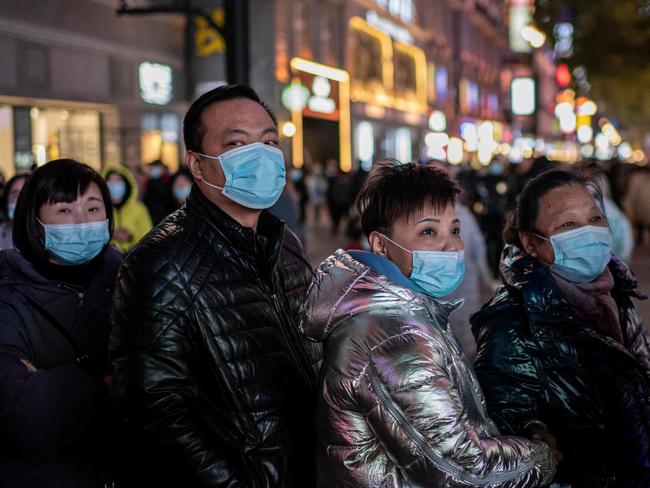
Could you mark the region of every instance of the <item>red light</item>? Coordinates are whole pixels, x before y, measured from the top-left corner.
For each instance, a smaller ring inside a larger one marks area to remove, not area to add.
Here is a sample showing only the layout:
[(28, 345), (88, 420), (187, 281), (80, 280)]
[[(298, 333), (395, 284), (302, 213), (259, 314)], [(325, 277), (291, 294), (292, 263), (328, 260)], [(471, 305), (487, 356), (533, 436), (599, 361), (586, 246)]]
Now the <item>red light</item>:
[(556, 69), (556, 82), (558, 86), (562, 87), (566, 87), (570, 84), (571, 80), (571, 74), (569, 69), (566, 64), (559, 64)]

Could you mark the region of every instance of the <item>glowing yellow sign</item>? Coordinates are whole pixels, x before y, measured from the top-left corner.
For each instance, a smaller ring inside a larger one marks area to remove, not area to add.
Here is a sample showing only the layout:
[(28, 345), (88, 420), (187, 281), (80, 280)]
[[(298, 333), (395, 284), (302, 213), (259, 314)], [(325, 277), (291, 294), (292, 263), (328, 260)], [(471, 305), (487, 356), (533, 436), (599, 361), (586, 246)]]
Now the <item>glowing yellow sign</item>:
[[(389, 35), (370, 25), (359, 17), (354, 17), (349, 20), (350, 43), (350, 55), (349, 64), (352, 75), (352, 100), (364, 102), (384, 107), (395, 108), (409, 113), (422, 114), (427, 113), (427, 65), (426, 56), (423, 51), (415, 46), (392, 40)], [(379, 70), (373, 63), (379, 62)]]
[[(223, 53), (225, 49), (225, 40), (216, 30), (209, 26), (207, 21), (200, 16), (195, 19), (196, 28), (195, 39), (195, 47), (196, 55), (205, 57), (217, 53)], [(224, 27), (224, 10), (220, 8), (212, 10), (211, 18), (220, 27)]]
[[(338, 92), (339, 108), (338, 112), (339, 134), (340, 167), (342, 171), (349, 172), (352, 166), (351, 151), (350, 106), (350, 77), (347, 71), (328, 66), (305, 59), (296, 57), (291, 60), (290, 67), (295, 72), (303, 72), (332, 81), (338, 82)], [(291, 110), (292, 120), (296, 130), (292, 140), (292, 147), (293, 163), (295, 167), (302, 167), (304, 163), (303, 150), (303, 133), (302, 110)], [(323, 82), (319, 80), (320, 88), (324, 88)], [(323, 95), (325, 91), (317, 90)]]

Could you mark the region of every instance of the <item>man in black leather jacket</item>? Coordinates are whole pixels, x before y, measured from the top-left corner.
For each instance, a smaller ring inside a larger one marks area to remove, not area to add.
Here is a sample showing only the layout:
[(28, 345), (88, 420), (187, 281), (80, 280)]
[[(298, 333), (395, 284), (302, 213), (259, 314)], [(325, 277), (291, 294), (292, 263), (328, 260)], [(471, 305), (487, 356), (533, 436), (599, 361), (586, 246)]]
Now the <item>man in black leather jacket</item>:
[(116, 406), (124, 422), (128, 461), (125, 468), (125, 486), (181, 486), (186, 487), (247, 486), (258, 487), (313, 486), (314, 470), (312, 393), (319, 350), (302, 342), (296, 319), (303, 292), (311, 277), (311, 268), (297, 237), (265, 209), (272, 205), (284, 186), (284, 164), (278, 148), (277, 121), (251, 88), (233, 85), (209, 91), (194, 102), (184, 119), (185, 161), (196, 181), (186, 205), (162, 221), (126, 259), (119, 274), (112, 313), (111, 355), (114, 362), (113, 390)]

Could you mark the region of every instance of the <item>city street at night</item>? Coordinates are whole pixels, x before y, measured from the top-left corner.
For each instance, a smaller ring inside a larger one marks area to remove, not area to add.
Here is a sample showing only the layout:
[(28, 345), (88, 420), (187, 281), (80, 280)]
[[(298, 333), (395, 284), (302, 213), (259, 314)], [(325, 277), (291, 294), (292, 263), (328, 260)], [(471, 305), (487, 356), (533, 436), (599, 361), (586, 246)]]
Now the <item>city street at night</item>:
[(650, 488), (650, 299), (650, 227), (650, 0), (0, 0), (0, 488), (484, 488)]

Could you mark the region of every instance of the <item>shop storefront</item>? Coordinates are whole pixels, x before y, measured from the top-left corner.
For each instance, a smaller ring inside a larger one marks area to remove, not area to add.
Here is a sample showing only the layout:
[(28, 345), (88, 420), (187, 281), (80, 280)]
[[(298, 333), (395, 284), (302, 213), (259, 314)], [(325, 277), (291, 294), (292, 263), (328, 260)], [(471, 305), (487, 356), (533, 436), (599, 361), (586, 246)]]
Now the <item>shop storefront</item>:
[(124, 164), (135, 168), (157, 159), (162, 160), (173, 172), (179, 168), (181, 149), (181, 115), (171, 103), (174, 95), (173, 72), (170, 66), (156, 63), (144, 62), (138, 65), (137, 87), (132, 85), (131, 91), (138, 94), (138, 99), (127, 103), (119, 99), (113, 104), (83, 102), (78, 100), (50, 99), (0, 95), (0, 169), (7, 178), (18, 172), (27, 171), (48, 161), (60, 158), (72, 158), (86, 163), (99, 171), (107, 165)]
[[(367, 157), (370, 153), (374, 159), (393, 157), (401, 161), (415, 160), (421, 153), (430, 99), (436, 99), (435, 66), (428, 62), (422, 45), (419, 40), (423, 32), (418, 28), (415, 6), (411, 0), (391, 3), (375, 2), (366, 9), (356, 7), (353, 11), (354, 15), (349, 19), (347, 29), (346, 62), (351, 78), (352, 117), (356, 135), (355, 160), (366, 167), (370, 166)], [(446, 73), (442, 69), (438, 75), (441, 79)], [(371, 133), (375, 144), (370, 148)]]
[(27, 171), (48, 161), (64, 157), (74, 158), (86, 163), (98, 170), (105, 164), (115, 164), (119, 159), (119, 144), (111, 132), (103, 129), (111, 126), (117, 119), (117, 109), (109, 105), (86, 104), (77, 102), (31, 99), (12, 97), (0, 97), (0, 168), (7, 178), (17, 172)]
[(173, 173), (180, 167), (180, 115), (167, 109), (174, 96), (173, 69), (169, 66), (164, 64), (151, 62), (142, 62), (138, 68), (139, 90), (140, 99), (152, 109), (145, 109), (140, 115), (140, 163), (145, 164), (155, 160), (162, 160)]
[(343, 70), (297, 57), (290, 61), (292, 82), (284, 88), (282, 97), (284, 106), (291, 111), (292, 137), (292, 158), (294, 166), (301, 167), (305, 164), (324, 164), (329, 160), (338, 161), (341, 170), (346, 172), (351, 170), (350, 103), (350, 87), (349, 74)]
[(141, 115), (140, 134), (140, 161), (145, 164), (155, 160), (160, 160), (173, 172), (178, 171), (180, 164), (180, 143), (179, 139), (180, 131), (180, 117), (177, 113), (163, 112), (145, 112)]

